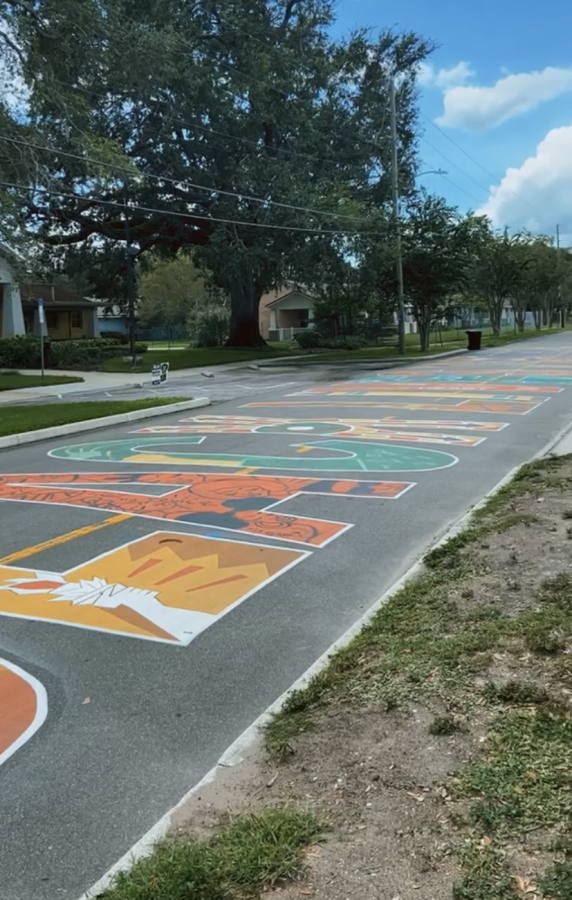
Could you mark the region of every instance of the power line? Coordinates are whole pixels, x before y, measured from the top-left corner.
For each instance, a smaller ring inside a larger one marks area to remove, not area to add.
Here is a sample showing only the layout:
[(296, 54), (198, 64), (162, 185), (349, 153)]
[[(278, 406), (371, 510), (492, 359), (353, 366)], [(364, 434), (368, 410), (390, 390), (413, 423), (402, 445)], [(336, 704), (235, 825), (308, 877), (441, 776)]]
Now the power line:
[(238, 198), (244, 200), (275, 206), (301, 212), (354, 221), (363, 221), (360, 217), (309, 208), (258, 197), (239, 192), (228, 191), (211, 186), (202, 185), (181, 179), (175, 179), (143, 172), (136, 173), (129, 169), (123, 168), (116, 164), (94, 159), (90, 157), (40, 145), (36, 143), (0, 135), (0, 140), (17, 145), (31, 148), (99, 166), (103, 166), (122, 173), (135, 177), (139, 175), (143, 177), (177, 186), (186, 187)]
[(433, 150), (436, 152), (451, 165), (455, 167), (460, 172), (482, 190), (486, 191), (487, 195), (490, 193), (490, 187), (486, 187), (474, 178), (443, 152), (429, 141), (427, 139), (423, 134), (420, 139), (429, 146)]
[[(434, 122), (422, 112), (419, 113), (442, 135), (478, 167), (496, 182), (500, 182), (500, 179), (486, 168)], [(539, 211), (526, 199), (510, 188), (507, 188), (516, 198), (530, 207), (537, 216)]]
[(0, 186), (28, 193), (40, 192), (55, 196), (64, 197), (92, 204), (108, 207), (118, 208), (127, 211), (135, 211), (159, 214), (167, 216), (251, 227), (264, 228), (275, 230), (282, 230), (315, 234), (344, 235), (352, 236), (365, 232), (355, 231), (342, 231), (312, 228), (304, 228), (296, 226), (276, 225), (263, 223), (243, 221), (202, 215), (193, 213), (185, 213), (145, 206), (138, 204), (127, 204), (115, 201), (110, 201), (87, 195), (80, 195), (60, 190), (41, 187), (37, 187), (4, 181), (0, 181)]

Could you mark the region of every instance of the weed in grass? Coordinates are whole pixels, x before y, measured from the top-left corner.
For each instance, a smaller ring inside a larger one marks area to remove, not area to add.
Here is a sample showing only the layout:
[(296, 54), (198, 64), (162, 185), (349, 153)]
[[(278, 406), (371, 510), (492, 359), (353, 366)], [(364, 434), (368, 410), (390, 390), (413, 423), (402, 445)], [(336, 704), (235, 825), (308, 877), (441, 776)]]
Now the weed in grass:
[(513, 513), (502, 518), (494, 523), (494, 530), (498, 533), (502, 533), (520, 525), (527, 527), (531, 527), (531, 525), (537, 523), (539, 520), (537, 516), (526, 513)]
[(517, 706), (538, 705), (552, 702), (550, 696), (545, 689), (541, 688), (534, 684), (515, 680), (512, 680), (503, 685), (498, 685), (491, 683), (486, 685), (483, 692), (486, 699), (492, 702), (497, 702)]
[(466, 768), (459, 777), (457, 784), (458, 796), (473, 797), (473, 803), (470, 810), (471, 820), (488, 834), (501, 833), (520, 836), (530, 827), (555, 827), (572, 816), (572, 769), (569, 763), (572, 737), (572, 719), (563, 712), (541, 707), (537, 710), (513, 710), (497, 717), (492, 724), (484, 755)]
[(462, 880), (453, 886), (453, 900), (518, 900), (522, 898), (522, 894), (517, 893), (515, 881), (507, 870), (504, 855), (493, 847), (478, 844), (465, 846), (460, 855), (461, 862), (466, 870), (466, 874)]
[(537, 625), (530, 624), (526, 630), (524, 635), (526, 646), (534, 653), (542, 655), (554, 655), (563, 651), (566, 647), (562, 635), (552, 628), (546, 626), (540, 622)]
[(549, 603), (560, 609), (568, 611), (572, 608), (572, 576), (566, 573), (561, 573), (549, 579), (544, 580), (541, 584), (539, 594), (539, 599), (545, 603)]
[(239, 818), (219, 830), (209, 842), (187, 841), (170, 841), (159, 845), (149, 857), (136, 863), (130, 871), (118, 875), (112, 886), (99, 895), (99, 900), (226, 900), (231, 897), (253, 897), (280, 881), (293, 879), (303, 870), (303, 849), (320, 838), (323, 829), (317, 818), (309, 812), (291, 809), (272, 809), (258, 815)]
[(435, 718), (429, 727), (429, 733), (436, 736), (448, 736), (464, 730), (462, 723), (455, 717), (449, 714), (444, 715), (435, 717)]
[(460, 551), (470, 544), (475, 542), (482, 534), (482, 529), (469, 527), (443, 543), (437, 546), (427, 553), (424, 558), (424, 562), (427, 568), (434, 570), (441, 568), (453, 568), (459, 564)]
[(540, 888), (544, 897), (553, 900), (570, 900), (572, 897), (572, 862), (568, 861), (555, 863), (543, 876), (540, 881)]

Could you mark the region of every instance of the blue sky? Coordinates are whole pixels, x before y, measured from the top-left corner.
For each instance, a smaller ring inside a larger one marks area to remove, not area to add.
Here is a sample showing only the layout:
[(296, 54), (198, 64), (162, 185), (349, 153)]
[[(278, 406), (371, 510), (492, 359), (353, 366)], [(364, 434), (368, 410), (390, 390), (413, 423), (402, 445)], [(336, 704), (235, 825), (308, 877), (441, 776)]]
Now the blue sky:
[(402, 0), (392, 5), (373, 0), (339, 0), (337, 32), (363, 26), (409, 28), (439, 44), (421, 78), (420, 108), (430, 121), (422, 119), (424, 131), (420, 145), (421, 155), (427, 169), (443, 168), (448, 176), (427, 176), (421, 179), (428, 189), (439, 193), (461, 209), (487, 211), (496, 226), (553, 234), (558, 222), (566, 244), (572, 244), (572, 4), (561, 0), (525, 4), (522, 0)]

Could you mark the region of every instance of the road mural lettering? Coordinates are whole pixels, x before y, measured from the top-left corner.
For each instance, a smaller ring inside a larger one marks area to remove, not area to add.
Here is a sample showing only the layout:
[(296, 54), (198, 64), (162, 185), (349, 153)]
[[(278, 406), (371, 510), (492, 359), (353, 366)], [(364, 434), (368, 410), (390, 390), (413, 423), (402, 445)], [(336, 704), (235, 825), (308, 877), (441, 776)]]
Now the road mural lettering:
[[(157, 532), (120, 547), (62, 573), (0, 566), (0, 615), (61, 624), (185, 646), (223, 615), (309, 555), (308, 551), (287, 549), (209, 538), (174, 532)], [(12, 719), (0, 719), (0, 762), (2, 747), (10, 738), (11, 731), (23, 727), (30, 718), (32, 697), (23, 695), (22, 685), (15, 684), (21, 695), (21, 708), (12, 704)], [(0, 711), (7, 696), (5, 686), (9, 687), (0, 660)]]
[(198, 433), (202, 434), (219, 433), (267, 433), (267, 426), (274, 428), (281, 434), (301, 432), (313, 432), (324, 426), (330, 428), (326, 433), (342, 437), (347, 434), (355, 436), (358, 430), (360, 436), (368, 434), (378, 434), (386, 429), (404, 429), (424, 427), (435, 429), (445, 429), (497, 433), (508, 427), (508, 423), (497, 422), (418, 419), (401, 419), (395, 416), (389, 416), (377, 419), (330, 418), (314, 420), (283, 418), (265, 418), (241, 416), (197, 416), (179, 420), (181, 424), (173, 426), (167, 425), (148, 426), (133, 433), (140, 434)]
[(46, 720), (48, 705), (46, 690), (39, 681), (19, 667), (0, 657), (0, 765), (7, 761), (13, 754), (32, 738)]
[[(457, 457), (441, 451), (421, 449), (398, 445), (376, 444), (352, 440), (330, 440), (305, 442), (294, 446), (300, 456), (266, 456), (238, 452), (230, 453), (177, 451), (166, 449), (174, 445), (190, 446), (202, 443), (205, 437), (190, 435), (174, 440), (170, 438), (133, 438), (121, 441), (100, 441), (68, 446), (52, 450), (49, 455), (55, 458), (84, 462), (119, 462), (135, 464), (181, 465), (186, 463), (193, 466), (329, 472), (362, 472), (366, 473), (431, 471), (450, 467), (458, 462)], [(330, 455), (309, 455), (316, 451), (326, 451)]]
[(364, 401), (352, 399), (342, 400), (337, 399), (301, 400), (297, 399), (295, 403), (291, 401), (252, 402), (244, 405), (242, 409), (291, 408), (295, 405), (297, 410), (301, 408), (330, 408), (342, 409), (346, 408), (393, 409), (408, 411), (420, 411), (429, 412), (433, 411), (448, 412), (500, 414), (507, 416), (521, 416), (526, 415), (536, 409), (545, 400), (486, 401), (481, 398), (477, 400), (466, 400), (458, 401), (453, 397), (447, 397), (445, 401), (439, 403), (429, 402), (412, 402), (396, 400), (388, 400)]
[(135, 434), (183, 435), (194, 434), (271, 434), (288, 435), (292, 434), (305, 437), (322, 436), (333, 436), (341, 438), (356, 438), (362, 441), (406, 441), (412, 443), (429, 443), (470, 447), (479, 445), (486, 438), (470, 436), (398, 430), (399, 420), (395, 419), (393, 427), (383, 425), (375, 420), (359, 419), (336, 420), (262, 419), (251, 417), (198, 416), (193, 418), (183, 419), (179, 425), (156, 425), (137, 430)]
[[(413, 486), (411, 482), (365, 481), (228, 474), (202, 474), (182, 472), (132, 473), (108, 473), (0, 475), (0, 500), (58, 505), (121, 513), (147, 518), (171, 521), (208, 528), (214, 533), (229, 531), (318, 547), (324, 546), (353, 526), (346, 523), (285, 514), (272, 511), (279, 505), (301, 494), (382, 499), (397, 499)], [(163, 486), (166, 491), (159, 496), (151, 496), (136, 492), (137, 486)], [(120, 490), (124, 487), (136, 489), (131, 491)]]

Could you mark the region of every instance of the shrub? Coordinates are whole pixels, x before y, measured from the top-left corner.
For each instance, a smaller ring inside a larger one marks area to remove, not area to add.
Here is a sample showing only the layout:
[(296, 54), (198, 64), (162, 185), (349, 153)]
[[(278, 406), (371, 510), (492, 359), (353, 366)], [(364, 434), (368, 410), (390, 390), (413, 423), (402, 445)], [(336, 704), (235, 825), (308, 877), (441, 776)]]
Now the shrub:
[(308, 330), (298, 332), (295, 336), (295, 339), (301, 349), (312, 349), (324, 346), (323, 338), (319, 332), (312, 328), (306, 329)]
[(105, 360), (118, 355), (118, 346), (116, 340), (101, 338), (52, 342), (50, 355), (52, 368), (83, 370), (96, 367)]
[(41, 362), (40, 337), (30, 334), (28, 335), (0, 338), (0, 368), (21, 369), (29, 369), (40, 368)]
[(188, 324), (190, 339), (196, 347), (213, 347), (222, 346), (228, 337), (229, 331), (229, 311), (223, 306), (214, 306), (196, 311), (189, 317)]
[(148, 343), (140, 341), (135, 342), (135, 351), (137, 355), (142, 355), (148, 351)]

